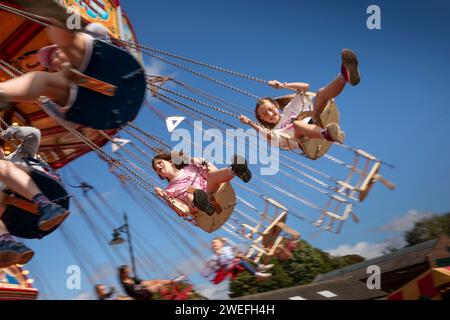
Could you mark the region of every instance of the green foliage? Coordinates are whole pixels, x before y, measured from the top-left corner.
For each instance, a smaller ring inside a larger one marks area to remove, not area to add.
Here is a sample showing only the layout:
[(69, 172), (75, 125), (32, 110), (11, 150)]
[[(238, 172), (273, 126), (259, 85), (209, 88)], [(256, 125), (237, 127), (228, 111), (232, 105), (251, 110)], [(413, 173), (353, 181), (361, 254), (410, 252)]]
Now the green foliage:
[[(363, 257), (356, 255), (350, 255), (339, 257), (334, 257), (302, 240), (294, 251), (292, 259), (281, 261), (274, 259), (269, 262), (275, 265), (271, 271), (273, 275), (271, 279), (263, 281), (258, 281), (251, 275), (247, 272), (241, 273), (234, 281), (230, 282), (230, 296), (235, 297), (269, 291), (297, 285), (301, 285), (311, 283), (318, 274), (324, 273), (350, 265), (364, 261)], [(438, 238), (443, 235), (450, 236), (450, 212), (442, 215), (436, 215), (416, 222), (413, 228), (405, 233), (405, 239), (410, 246), (426, 241)], [(388, 248), (388, 252), (392, 252), (398, 249), (394, 248)]]
[(423, 219), (415, 223), (414, 227), (410, 230), (405, 233), (405, 239), (409, 246), (411, 246), (419, 243), (438, 238), (443, 235), (450, 236), (450, 211), (449, 213), (438, 215)]
[(272, 276), (269, 280), (259, 281), (247, 272), (241, 273), (234, 281), (230, 282), (230, 296), (235, 297), (269, 291), (283, 288), (293, 286), (311, 283), (318, 274), (325, 273), (335, 269), (359, 262), (364, 261), (364, 258), (356, 255), (352, 255), (341, 257), (333, 257), (319, 249), (312, 247), (308, 242), (301, 240), (298, 244), (297, 248), (293, 251), (293, 255), (292, 259), (281, 261), (274, 258), (269, 262), (275, 265), (271, 270)]

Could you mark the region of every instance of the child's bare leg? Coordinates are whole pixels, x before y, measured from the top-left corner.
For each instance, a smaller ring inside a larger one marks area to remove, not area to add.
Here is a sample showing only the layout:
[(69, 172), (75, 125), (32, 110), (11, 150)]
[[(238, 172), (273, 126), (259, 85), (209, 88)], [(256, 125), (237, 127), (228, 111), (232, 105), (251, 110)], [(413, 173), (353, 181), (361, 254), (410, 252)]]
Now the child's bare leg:
[(328, 124), (326, 128), (321, 127), (313, 124), (309, 124), (304, 122), (300, 120), (294, 121), (294, 134), (296, 138), (300, 138), (304, 136), (314, 139), (325, 139), (332, 142), (338, 142), (342, 144), (345, 138), (345, 133), (341, 131), (339, 125), (335, 123)]
[(343, 90), (345, 86), (346, 82), (340, 77), (338, 77), (325, 87), (318, 90), (314, 101), (313, 110), (315, 119), (318, 119), (330, 100), (338, 96)]
[(0, 160), (0, 181), (13, 191), (21, 195), (31, 201), (35, 195), (41, 193), (40, 189), (39, 189), (31, 178), (29, 174), (12, 163), (4, 160)]
[[(0, 236), (5, 235), (3, 234), (8, 234), (9, 232), (6, 227), (3, 221), (1, 219), (0, 222)], [(2, 205), (0, 205), (0, 220), (2, 216), (3, 215), (6, 208)]]
[(5, 81), (0, 83), (0, 96), (2, 96), (6, 99), (13, 102), (30, 101), (36, 101), (40, 96), (45, 96), (56, 101), (59, 104), (64, 106), (67, 102), (69, 97), (69, 81), (64, 77), (62, 73), (52, 73), (39, 71), (37, 72), (30, 72), (16, 78)]
[(231, 181), (235, 176), (234, 172), (229, 168), (224, 168), (213, 171), (208, 172), (207, 186), (207, 192), (209, 193), (213, 193), (217, 192), (217, 191), (223, 183)]
[[(69, 60), (73, 67), (78, 69), (81, 65), (85, 55), (87, 45), (86, 44), (86, 38), (83, 34), (76, 32), (71, 32), (65, 29), (56, 27), (48, 27), (48, 34), (52, 42), (57, 45), (62, 50)], [(55, 19), (54, 24), (59, 24)]]
[(319, 139), (323, 138), (322, 135), (322, 130), (324, 129), (319, 126), (312, 124), (305, 123), (305, 122), (301, 120), (298, 120), (293, 123), (294, 127), (294, 134), (296, 138), (300, 138), (304, 136), (314, 139), (318, 138)]

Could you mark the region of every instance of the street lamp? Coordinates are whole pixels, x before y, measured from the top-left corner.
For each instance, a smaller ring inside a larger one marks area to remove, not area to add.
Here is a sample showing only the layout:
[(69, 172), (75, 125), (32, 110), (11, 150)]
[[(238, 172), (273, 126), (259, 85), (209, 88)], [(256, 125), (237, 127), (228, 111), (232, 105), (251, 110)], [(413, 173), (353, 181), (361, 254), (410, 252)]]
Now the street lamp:
[[(114, 229), (113, 232), (113, 237), (111, 241), (110, 240), (110, 245), (116, 245), (121, 244), (126, 241), (128, 241), (130, 255), (131, 259), (131, 263), (134, 276), (137, 277), (136, 267), (135, 262), (132, 245), (130, 229), (128, 222), (127, 214), (125, 212), (124, 215), (124, 224), (118, 228)], [(126, 240), (121, 237), (122, 233), (127, 235), (127, 239)]]

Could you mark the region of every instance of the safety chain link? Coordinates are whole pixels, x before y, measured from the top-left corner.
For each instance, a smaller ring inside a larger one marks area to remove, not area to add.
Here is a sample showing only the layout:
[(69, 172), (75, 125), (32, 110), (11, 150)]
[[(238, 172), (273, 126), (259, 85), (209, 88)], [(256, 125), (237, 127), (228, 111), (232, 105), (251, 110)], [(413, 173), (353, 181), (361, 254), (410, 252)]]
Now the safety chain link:
[(139, 44), (134, 44), (128, 41), (119, 41), (126, 45), (135, 45), (141, 49), (147, 50), (153, 52), (164, 55), (190, 63), (199, 65), (217, 71), (225, 73), (252, 81), (265, 84), (267, 83), (267, 81), (254, 76), (252, 76), (239, 72), (231, 70), (221, 67), (209, 64), (196, 60), (177, 55), (170, 53), (166, 51)]
[(217, 107), (199, 100), (185, 95), (177, 92), (170, 89), (164, 88), (164, 87), (149, 83), (149, 85), (153, 86), (159, 89), (160, 90), (167, 92), (182, 98), (184, 99), (195, 103), (209, 108), (213, 110), (224, 114), (234, 118), (238, 118), (238, 117), (235, 113), (227, 111), (222, 108)]
[(48, 19), (22, 10), (6, 6), (7, 5), (0, 4), (0, 9), (1, 9), (10, 13), (12, 13), (18, 16), (26, 19), (36, 23), (45, 27), (49, 27), (52, 25), (41, 20), (47, 20), (48, 22)]
[(201, 73), (180, 64), (151, 53), (144, 53), (154, 58), (169, 64), (183, 70), (193, 74), (196, 76), (203, 78), (207, 80), (215, 83), (221, 86), (247, 96), (251, 98), (256, 100), (260, 99), (260, 97), (254, 94), (222, 81), (216, 79), (207, 75)]
[[(142, 129), (130, 122), (128, 123), (128, 127), (130, 127), (155, 142), (168, 149), (170, 149), (170, 146), (160, 139)], [(127, 129), (126, 127), (125, 129)], [(126, 132), (128, 132), (127, 130)]]
[(200, 114), (224, 125), (232, 127), (234, 129), (239, 129), (235, 126), (231, 125), (228, 123), (222, 120), (203, 111), (199, 110), (180, 101), (176, 99), (170, 97), (163, 94), (159, 93), (159, 95), (167, 100), (180, 105), (189, 109), (190, 110)]

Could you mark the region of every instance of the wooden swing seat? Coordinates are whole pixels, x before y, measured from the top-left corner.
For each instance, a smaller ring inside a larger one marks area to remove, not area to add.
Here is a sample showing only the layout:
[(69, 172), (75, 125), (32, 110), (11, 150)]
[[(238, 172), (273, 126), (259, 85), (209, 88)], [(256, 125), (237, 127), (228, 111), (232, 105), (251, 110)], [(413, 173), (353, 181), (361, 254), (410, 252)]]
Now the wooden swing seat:
[[(327, 153), (332, 144), (332, 142), (322, 139), (314, 139), (306, 137), (299, 138), (289, 137), (291, 141), (298, 144), (304, 153), (306, 157), (315, 160)], [(339, 124), (340, 122), (340, 117), (338, 108), (334, 100), (330, 100), (318, 119), (313, 118), (313, 122), (323, 128), (333, 122)], [(293, 99), (296, 95), (290, 95), (274, 99), (283, 107)], [(311, 109), (300, 113), (296, 119), (302, 121), (312, 116)], [(313, 93), (309, 92), (305, 94), (305, 99), (310, 99), (316, 95)]]
[(210, 216), (206, 213), (202, 211), (199, 211), (195, 213), (187, 213), (175, 203), (172, 204), (172, 208), (181, 216), (186, 217), (187, 215), (191, 217), (196, 225), (203, 230), (209, 233), (215, 232), (225, 224), (233, 212), (236, 204), (236, 194), (230, 183), (224, 183), (212, 197), (211, 201), (217, 210)]

